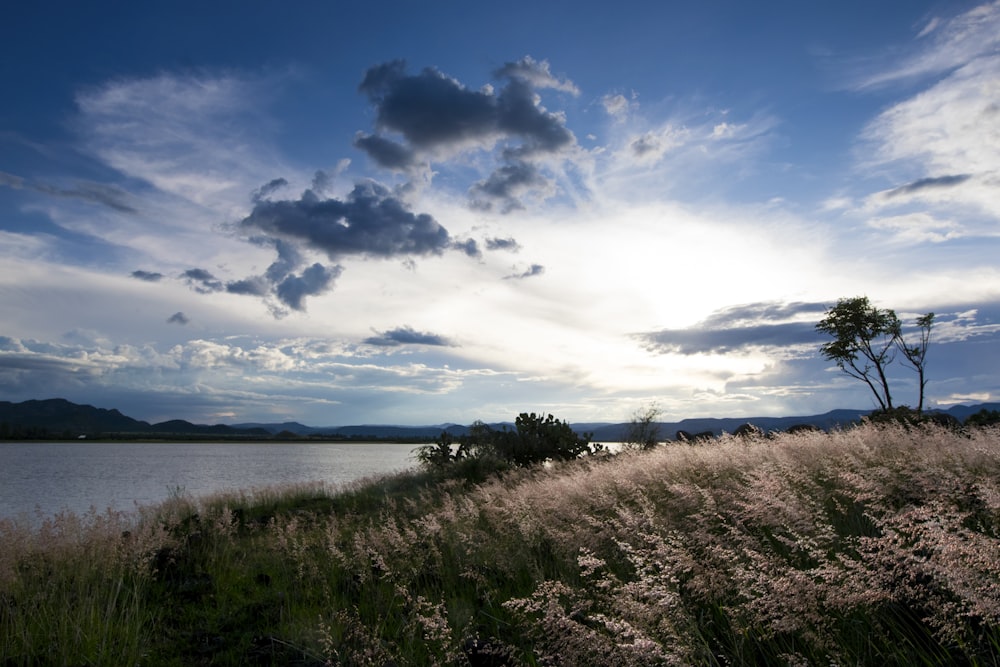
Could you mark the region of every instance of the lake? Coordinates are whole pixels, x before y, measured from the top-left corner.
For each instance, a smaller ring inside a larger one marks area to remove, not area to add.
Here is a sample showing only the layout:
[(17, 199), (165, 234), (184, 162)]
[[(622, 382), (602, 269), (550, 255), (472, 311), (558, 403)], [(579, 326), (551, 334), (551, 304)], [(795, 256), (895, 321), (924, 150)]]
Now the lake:
[(420, 445), (391, 443), (189, 443), (108, 443), (86, 442), (50, 443), (40, 442), (22, 443), (0, 442), (0, 519), (28, 515), (33, 521), (66, 509), (81, 515), (93, 507), (101, 513), (106, 509), (133, 511), (137, 506), (159, 503), (179, 492), (196, 497), (220, 492), (317, 481), (339, 486), (362, 478), (410, 469), (417, 465), (412, 452)]

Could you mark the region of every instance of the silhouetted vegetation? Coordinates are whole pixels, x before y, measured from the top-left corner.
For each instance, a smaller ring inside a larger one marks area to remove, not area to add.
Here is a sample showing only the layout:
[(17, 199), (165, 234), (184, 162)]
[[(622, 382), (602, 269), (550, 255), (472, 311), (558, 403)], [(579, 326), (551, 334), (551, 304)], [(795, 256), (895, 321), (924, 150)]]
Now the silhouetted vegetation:
[(626, 428), (623, 443), (626, 448), (650, 449), (656, 446), (661, 439), (660, 428), (657, 420), (660, 415), (660, 409), (654, 405), (649, 405), (636, 410)]
[(967, 418), (965, 424), (971, 426), (988, 426), (1000, 424), (1000, 411), (983, 408), (983, 409)]
[(480, 421), (474, 422), (468, 434), (455, 438), (445, 430), (433, 444), (419, 448), (415, 454), (422, 465), (433, 470), (450, 469), (457, 465), (477, 478), (479, 473), (519, 467), (526, 467), (549, 461), (567, 461), (602, 450), (601, 445), (591, 445), (589, 434), (579, 435), (565, 422), (549, 414), (544, 416), (533, 413), (522, 413), (515, 419), (514, 430), (505, 426), (498, 430)]
[(822, 345), (821, 354), (827, 359), (834, 362), (849, 376), (864, 382), (872, 392), (882, 413), (891, 414), (894, 408), (887, 372), (888, 367), (894, 360), (897, 352), (902, 353), (906, 361), (918, 374), (919, 398), (917, 413), (922, 413), (926, 383), (926, 356), (935, 315), (928, 313), (917, 318), (919, 333), (917, 342), (908, 342), (904, 336), (902, 323), (894, 311), (873, 306), (867, 297), (841, 298), (836, 305), (827, 310), (826, 315), (816, 326), (817, 331), (833, 336), (833, 340)]

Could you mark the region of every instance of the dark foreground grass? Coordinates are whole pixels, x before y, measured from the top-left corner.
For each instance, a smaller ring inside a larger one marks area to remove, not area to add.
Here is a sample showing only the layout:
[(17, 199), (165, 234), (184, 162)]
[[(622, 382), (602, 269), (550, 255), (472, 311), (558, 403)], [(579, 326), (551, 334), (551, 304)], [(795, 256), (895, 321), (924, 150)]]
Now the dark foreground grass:
[(833, 434), (809, 433), (769, 440), (724, 439), (707, 447), (677, 445), (482, 478), (481, 470), (453, 480), (425, 473), (397, 475), (334, 490), (318, 484), (200, 499), (178, 498), (135, 515), (59, 515), (38, 530), (12, 522), (0, 523), (0, 665), (770, 665), (995, 665), (1000, 656), (1000, 432), (985, 430), (963, 435), (940, 429), (862, 428)]

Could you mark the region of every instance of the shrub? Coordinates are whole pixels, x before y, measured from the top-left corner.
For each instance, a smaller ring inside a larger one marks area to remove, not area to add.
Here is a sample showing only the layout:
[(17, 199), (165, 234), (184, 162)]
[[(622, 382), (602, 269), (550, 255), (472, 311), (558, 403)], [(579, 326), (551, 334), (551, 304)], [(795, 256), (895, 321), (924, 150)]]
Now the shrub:
[(987, 426), (1000, 424), (1000, 411), (996, 410), (990, 410), (983, 408), (978, 412), (969, 416), (966, 420), (965, 424), (971, 426)]
[(417, 450), (417, 458), (426, 469), (441, 471), (454, 469), (456, 463), (472, 459), (487, 464), (473, 466), (466, 464), (463, 469), (482, 471), (486, 469), (499, 470), (508, 467), (525, 467), (549, 461), (562, 461), (575, 459), (582, 455), (595, 453), (596, 448), (590, 444), (590, 434), (579, 435), (565, 422), (555, 418), (550, 414), (544, 416), (533, 413), (522, 413), (516, 418), (514, 431), (507, 428), (496, 430), (479, 420), (473, 424), (468, 435), (461, 436), (456, 444), (451, 435), (444, 431), (432, 445), (423, 446)]
[(516, 418), (514, 431), (504, 430), (496, 434), (493, 443), (493, 448), (500, 458), (516, 466), (528, 466), (551, 460), (571, 460), (592, 452), (590, 444), (590, 434), (579, 435), (572, 430), (568, 423), (555, 418), (550, 414), (544, 417), (531, 413), (522, 413)]
[(657, 445), (660, 439), (660, 426), (656, 421), (660, 414), (660, 409), (653, 404), (639, 409), (635, 412), (626, 428), (623, 440), (625, 447), (629, 449), (639, 449), (646, 450), (651, 449)]

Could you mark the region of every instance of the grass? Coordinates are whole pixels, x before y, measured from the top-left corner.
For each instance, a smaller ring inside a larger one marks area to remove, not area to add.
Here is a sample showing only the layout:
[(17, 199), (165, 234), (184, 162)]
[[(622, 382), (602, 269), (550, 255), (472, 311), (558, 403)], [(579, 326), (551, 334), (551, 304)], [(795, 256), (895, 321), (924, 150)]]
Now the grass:
[(961, 434), (941, 429), (867, 426), (830, 434), (804, 433), (768, 439), (725, 438), (706, 446), (673, 445), (488, 476), (482, 470), (464, 469), (465, 477), (416, 472), (374, 479), (336, 490), (319, 484), (242, 492), (201, 499), (178, 496), (137, 514), (58, 515), (38, 529), (0, 521), (0, 665), (750, 665), (1000, 665), (1000, 431), (987, 429)]

